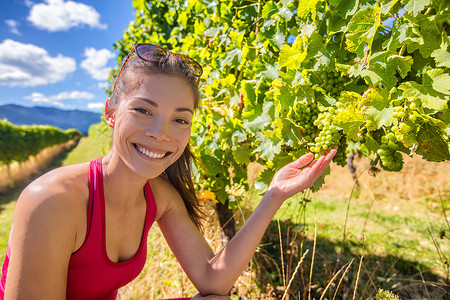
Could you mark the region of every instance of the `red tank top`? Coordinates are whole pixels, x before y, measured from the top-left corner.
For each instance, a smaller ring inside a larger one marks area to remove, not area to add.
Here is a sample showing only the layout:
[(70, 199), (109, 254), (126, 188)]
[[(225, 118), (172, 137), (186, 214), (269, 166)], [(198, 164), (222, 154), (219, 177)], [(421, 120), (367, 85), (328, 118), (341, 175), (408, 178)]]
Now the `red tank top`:
[[(69, 261), (67, 285), (67, 294), (66, 299), (81, 299), (85, 300), (94, 299), (100, 299), (109, 300), (116, 299), (117, 293), (119, 288), (124, 286), (137, 277), (145, 265), (147, 253), (147, 240), (148, 232), (155, 219), (157, 209), (155, 200), (149, 183), (147, 182), (144, 188), (146, 200), (146, 215), (143, 233), (140, 246), (135, 256), (126, 261), (116, 263), (111, 261), (107, 256), (105, 234), (105, 203), (103, 186), (102, 163), (101, 165), (102, 158), (90, 162), (89, 177), (89, 199), (86, 238), (80, 249), (73, 253)], [(0, 299), (3, 299), (4, 290), (10, 254), (8, 250), (3, 267), (3, 272), (0, 284)]]

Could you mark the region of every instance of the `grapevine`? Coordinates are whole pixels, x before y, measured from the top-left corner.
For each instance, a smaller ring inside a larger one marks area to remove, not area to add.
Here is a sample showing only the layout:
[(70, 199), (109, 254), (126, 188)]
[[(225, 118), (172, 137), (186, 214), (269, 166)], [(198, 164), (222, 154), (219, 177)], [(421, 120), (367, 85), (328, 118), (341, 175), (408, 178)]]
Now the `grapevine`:
[(64, 131), (55, 127), (43, 125), (15, 125), (5, 120), (0, 120), (0, 164), (8, 165), (14, 161), (21, 162), (27, 161), (29, 157), (37, 154), (45, 148), (55, 145), (63, 143), (81, 135), (79, 131), (75, 129), (69, 129)]
[(407, 156), (418, 155), (429, 161), (449, 161), (449, 126), (450, 114), (448, 106), (450, 95), (448, 24), (449, 4), (442, 0), (423, 1), (419, 6), (414, 0), (396, 1), (349, 1), (307, 0), (259, 1), (191, 1), (133, 0), (137, 13), (135, 20), (124, 33), (124, 38), (114, 45), (119, 50), (118, 67), (134, 43), (143, 42), (157, 44), (175, 52), (187, 54), (204, 66), (201, 88), (203, 96), (192, 133), (192, 147), (199, 161), (195, 177), (202, 190), (213, 192), (221, 203), (232, 197), (230, 187), (236, 184), (247, 187), (245, 170), (250, 162), (258, 162), (268, 167), (258, 176), (257, 187), (265, 188), (278, 168), (309, 151), (319, 155), (337, 145), (339, 151), (333, 160), (338, 164), (345, 167), (345, 157), (355, 151), (387, 171), (400, 171)]

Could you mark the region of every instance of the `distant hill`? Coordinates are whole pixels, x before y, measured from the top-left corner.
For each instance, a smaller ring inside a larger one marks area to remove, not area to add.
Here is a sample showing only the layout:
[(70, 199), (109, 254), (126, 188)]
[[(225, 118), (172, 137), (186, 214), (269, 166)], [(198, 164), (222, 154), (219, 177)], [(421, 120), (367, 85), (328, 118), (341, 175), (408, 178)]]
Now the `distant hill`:
[(12, 104), (0, 106), (0, 119), (6, 118), (11, 123), (19, 125), (30, 125), (34, 124), (55, 126), (62, 129), (75, 128), (86, 135), (91, 124), (100, 122), (101, 118), (101, 114), (92, 112), (76, 110), (65, 110), (49, 107), (25, 107)]

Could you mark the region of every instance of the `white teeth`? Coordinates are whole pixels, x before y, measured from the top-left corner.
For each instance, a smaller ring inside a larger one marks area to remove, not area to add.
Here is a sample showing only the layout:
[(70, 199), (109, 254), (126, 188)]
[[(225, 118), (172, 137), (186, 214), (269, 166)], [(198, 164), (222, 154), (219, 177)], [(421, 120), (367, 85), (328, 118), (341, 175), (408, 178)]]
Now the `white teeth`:
[(165, 156), (167, 154), (165, 153), (157, 154), (147, 150), (148, 149), (143, 148), (139, 146), (137, 146), (138, 150), (143, 154), (151, 158), (154, 158), (159, 159)]

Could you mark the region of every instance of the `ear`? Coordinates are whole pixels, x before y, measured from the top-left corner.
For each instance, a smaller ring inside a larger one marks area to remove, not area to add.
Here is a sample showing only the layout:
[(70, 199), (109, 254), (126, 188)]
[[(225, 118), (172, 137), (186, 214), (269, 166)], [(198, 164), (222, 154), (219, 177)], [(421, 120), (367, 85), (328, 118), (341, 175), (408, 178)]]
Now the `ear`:
[(112, 128), (114, 128), (115, 122), (115, 110), (112, 106), (110, 102), (110, 98), (109, 98), (106, 100), (104, 114), (106, 123)]

